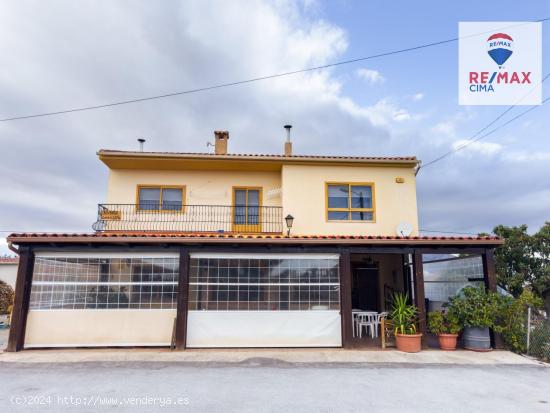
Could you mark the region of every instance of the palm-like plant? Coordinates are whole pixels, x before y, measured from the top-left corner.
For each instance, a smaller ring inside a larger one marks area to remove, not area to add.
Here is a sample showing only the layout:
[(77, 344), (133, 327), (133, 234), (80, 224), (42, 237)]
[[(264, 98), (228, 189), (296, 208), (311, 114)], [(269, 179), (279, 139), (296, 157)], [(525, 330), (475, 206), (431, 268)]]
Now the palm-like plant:
[(415, 306), (408, 303), (408, 295), (401, 293), (394, 293), (393, 298), (393, 303), (390, 317), (394, 325), (394, 334), (405, 334), (407, 335), (416, 334), (417, 309)]

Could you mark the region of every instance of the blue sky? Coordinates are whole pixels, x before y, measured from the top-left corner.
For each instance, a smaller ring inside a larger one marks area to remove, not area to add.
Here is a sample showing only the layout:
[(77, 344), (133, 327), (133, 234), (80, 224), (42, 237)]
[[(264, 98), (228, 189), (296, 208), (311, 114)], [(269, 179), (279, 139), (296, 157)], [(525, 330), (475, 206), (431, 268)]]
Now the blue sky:
[[(230, 130), (230, 151), (238, 153), (281, 153), (284, 136), (282, 125), (292, 122), (295, 153), (304, 154), (388, 155), (416, 155), (425, 162), (455, 147), (506, 108), (457, 105), (457, 43), (453, 43), (325, 70), (185, 96), (63, 116), (0, 123), (0, 172), (3, 176), (0, 206), (0, 230), (29, 231), (90, 231), (98, 203), (105, 201), (107, 172), (94, 153), (100, 148), (136, 149), (136, 138), (145, 137), (147, 150), (204, 151), (215, 129)], [(0, 73), (0, 116), (6, 117), (148, 96), (320, 65), (456, 37), (459, 21), (512, 21), (533, 20), (550, 16), (550, 1), (449, 2), (433, 1), (289, 1), (285, 0), (133, 2), (131, 8), (123, 1), (108, 2), (55, 0), (47, 4), (23, 0), (4, 4), (0, 19), (0, 49), (4, 69)], [(418, 174), (418, 198), (421, 228), (434, 231), (465, 232), (489, 231), (496, 225), (528, 224), (533, 231), (549, 220), (550, 186), (546, 178), (550, 173), (550, 144), (547, 136), (549, 108), (544, 106), (499, 132)], [(544, 74), (548, 69), (548, 21), (543, 26)], [(0, 241), (0, 253), (7, 251)]]

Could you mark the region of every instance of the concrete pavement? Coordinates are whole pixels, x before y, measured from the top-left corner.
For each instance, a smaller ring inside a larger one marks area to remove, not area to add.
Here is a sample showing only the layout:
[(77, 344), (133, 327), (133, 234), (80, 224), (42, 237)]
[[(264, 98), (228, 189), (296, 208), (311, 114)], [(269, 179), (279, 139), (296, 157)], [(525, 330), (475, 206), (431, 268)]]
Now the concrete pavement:
[(129, 362), (17, 363), (8, 362), (0, 364), (0, 412), (62, 412), (69, 411), (166, 412), (170, 411), (209, 412), (416, 412), (550, 412), (550, 369), (539, 365), (423, 365), (403, 364), (383, 365), (356, 363), (339, 364), (291, 363), (268, 359), (251, 359), (235, 364), (217, 363)]
[(5, 362), (28, 363), (51, 363), (114, 362), (174, 362), (197, 363), (242, 363), (252, 359), (262, 359), (273, 360), (288, 363), (343, 363), (405, 364), (428, 365), (448, 364), (459, 365), (544, 365), (541, 363), (507, 351), (495, 351), (484, 353), (479, 353), (463, 350), (458, 350), (454, 352), (447, 352), (436, 350), (425, 350), (419, 353), (411, 354), (399, 352), (395, 350), (359, 350), (323, 349), (226, 349), (171, 351), (167, 349), (140, 349), (58, 349), (26, 350), (16, 353), (0, 353), (0, 365)]

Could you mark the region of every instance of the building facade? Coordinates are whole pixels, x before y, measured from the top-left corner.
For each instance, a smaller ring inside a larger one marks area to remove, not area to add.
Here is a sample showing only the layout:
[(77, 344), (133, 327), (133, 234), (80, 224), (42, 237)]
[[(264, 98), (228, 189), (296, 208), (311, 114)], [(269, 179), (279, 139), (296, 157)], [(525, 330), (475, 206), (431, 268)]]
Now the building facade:
[[(419, 328), (425, 332), (425, 313), (445, 302), (445, 296), (471, 283), (485, 283), (488, 288), (496, 289), (492, 253), (502, 241), (491, 237), (419, 237), (415, 173), (418, 162), (415, 157), (350, 157), (293, 155), (290, 141), (285, 143), (285, 155), (228, 155), (228, 132), (215, 132), (215, 154), (140, 152), (100, 150), (97, 156), (110, 169), (106, 203), (99, 204), (93, 234), (12, 234), (7, 240), (21, 257), (8, 350), (15, 351), (25, 348), (121, 346), (174, 346), (178, 348), (248, 347), (352, 347), (358, 344), (352, 326), (352, 308), (388, 311), (394, 292), (406, 292), (419, 309)], [(446, 262), (454, 262), (458, 257), (465, 260), (458, 270), (437, 270)]]

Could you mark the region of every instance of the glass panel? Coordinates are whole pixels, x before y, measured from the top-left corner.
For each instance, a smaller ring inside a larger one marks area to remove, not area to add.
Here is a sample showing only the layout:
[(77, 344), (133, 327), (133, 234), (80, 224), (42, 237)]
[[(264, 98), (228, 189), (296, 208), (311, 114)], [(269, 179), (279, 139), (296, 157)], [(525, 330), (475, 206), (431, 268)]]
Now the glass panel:
[(352, 208), (372, 208), (372, 188), (369, 186), (360, 186), (352, 185), (351, 188), (351, 198)]
[(183, 193), (182, 189), (178, 188), (164, 188), (162, 191), (162, 210), (182, 210), (182, 203)]
[(373, 213), (371, 212), (365, 212), (360, 211), (360, 212), (351, 212), (352, 220), (357, 221), (372, 221), (373, 219)]
[(235, 224), (246, 224), (246, 190), (235, 190), (235, 202), (234, 215), (233, 219)]
[(46, 310), (51, 309), (69, 309), (130, 308), (142, 309), (159, 308), (175, 308), (176, 304), (178, 277), (178, 259), (169, 257), (155, 258), (88, 258), (84, 257), (72, 258), (46, 258), (36, 257), (34, 266), (30, 308)]
[[(197, 272), (205, 275), (190, 281), (189, 310), (230, 311), (234, 310), (259, 311), (339, 309), (339, 286), (338, 259), (271, 259), (267, 257), (265, 259), (255, 258), (191, 259), (190, 267), (198, 267)], [(207, 290), (209, 294), (201, 295), (201, 289)], [(150, 305), (155, 305), (154, 299)]]
[(248, 190), (248, 217), (247, 224), (255, 225), (259, 224), (259, 211), (260, 213), (259, 204), (259, 190)]
[(246, 190), (235, 190), (235, 205), (238, 206), (246, 206)]
[(349, 189), (348, 185), (328, 185), (328, 208), (349, 208), (348, 201), (348, 193)]
[(140, 209), (145, 210), (158, 210), (160, 206), (160, 188), (140, 188), (139, 193), (139, 205)]
[(259, 206), (259, 190), (248, 190), (248, 205), (249, 207), (254, 206)]
[(348, 220), (349, 218), (349, 213), (344, 211), (345, 212), (337, 211), (329, 211), (328, 214), (328, 220)]
[(425, 297), (427, 301), (427, 311), (433, 311), (440, 310), (445, 302), (452, 296), (458, 293), (465, 287), (470, 285), (473, 286), (483, 285), (484, 281), (484, 276), (481, 256), (475, 255), (461, 257), (457, 255), (443, 254), (424, 254), (423, 259)]

